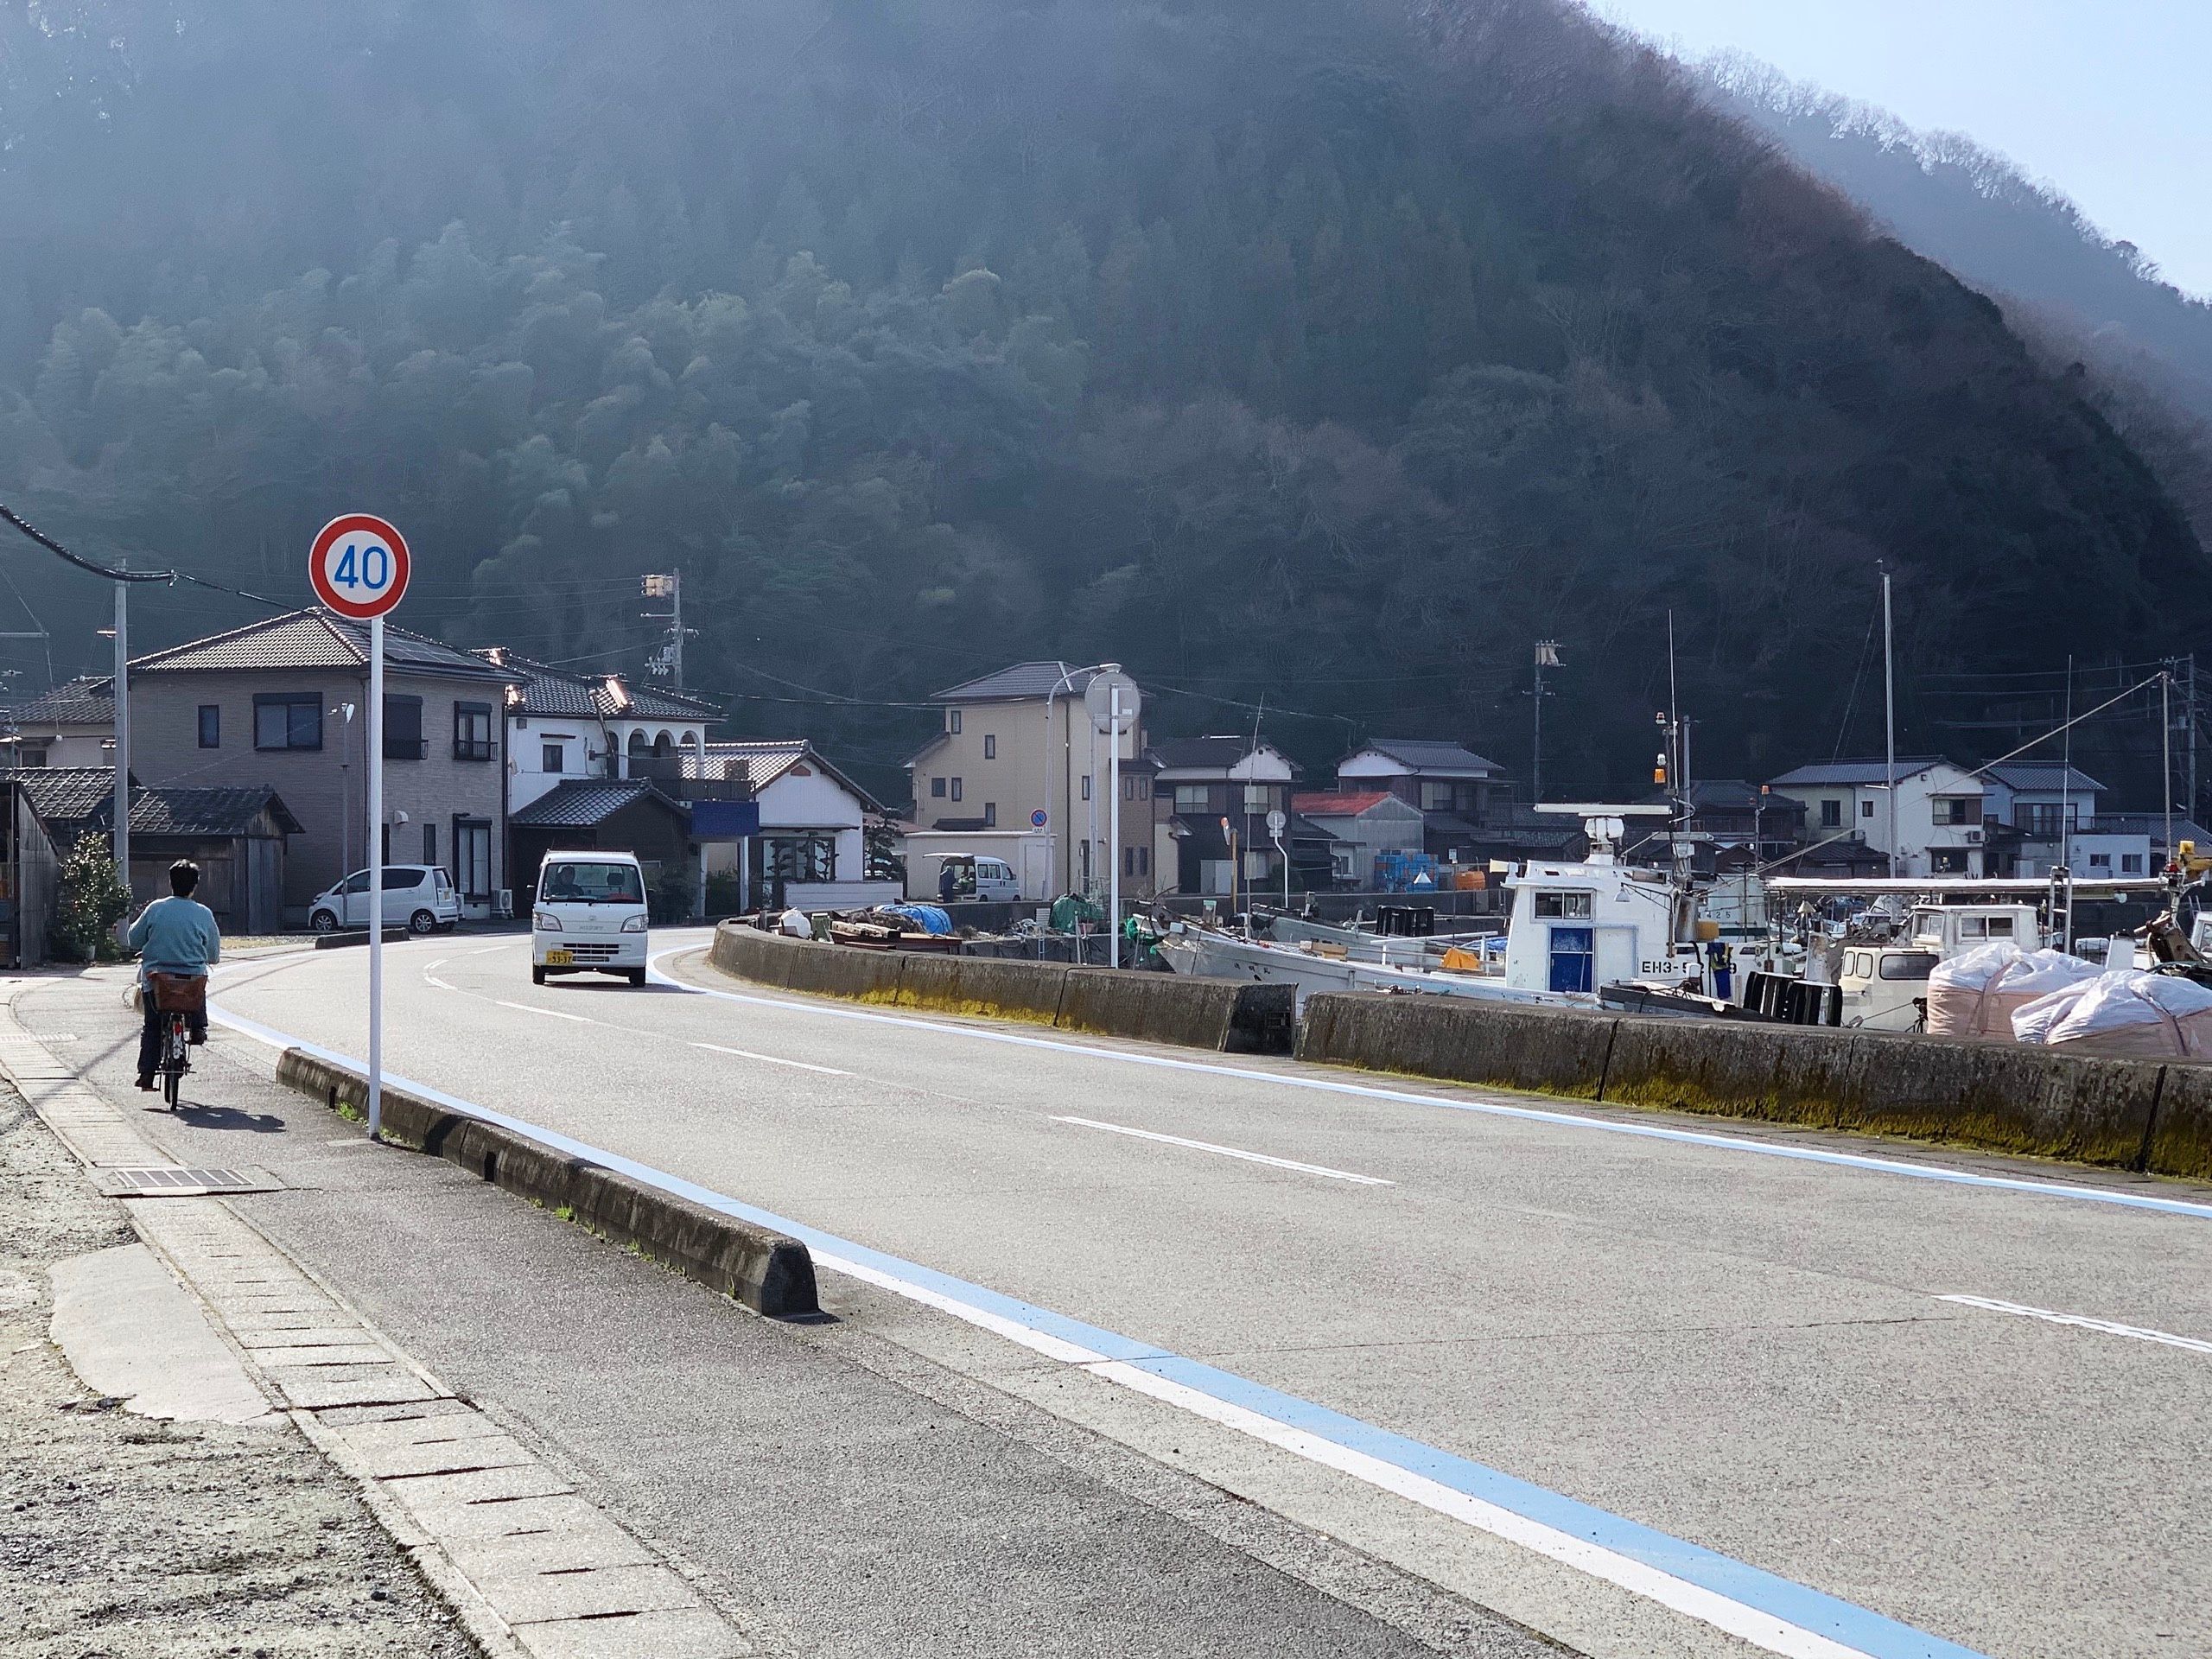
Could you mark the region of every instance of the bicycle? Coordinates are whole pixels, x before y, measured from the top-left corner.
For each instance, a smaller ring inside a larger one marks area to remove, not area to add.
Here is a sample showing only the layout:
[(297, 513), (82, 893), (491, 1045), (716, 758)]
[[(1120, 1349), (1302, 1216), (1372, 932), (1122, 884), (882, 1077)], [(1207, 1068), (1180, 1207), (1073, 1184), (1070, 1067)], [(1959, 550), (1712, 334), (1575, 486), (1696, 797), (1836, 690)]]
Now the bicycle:
[(162, 1019), (157, 1071), (166, 1107), (174, 1113), (179, 1105), (181, 1080), (191, 1070), (188, 1015), (205, 1007), (206, 977), (157, 972), (149, 975), (149, 990)]

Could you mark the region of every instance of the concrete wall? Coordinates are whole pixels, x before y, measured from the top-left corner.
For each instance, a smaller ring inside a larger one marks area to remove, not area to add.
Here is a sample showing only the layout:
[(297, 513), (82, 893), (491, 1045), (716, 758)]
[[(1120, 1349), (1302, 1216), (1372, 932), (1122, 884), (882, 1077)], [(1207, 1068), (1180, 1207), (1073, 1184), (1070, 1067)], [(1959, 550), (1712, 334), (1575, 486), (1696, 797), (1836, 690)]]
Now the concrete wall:
[(1309, 997), (1297, 1049), (1301, 1058), (1589, 1099), (1859, 1133), (1885, 1134), (2178, 1176), (2212, 1177), (2212, 1066), (2070, 1057), (2020, 1045), (1961, 1043), (1918, 1037), (1775, 1027), (1741, 1021), (1643, 1019), (1485, 1004), (1471, 999), (1376, 997), (1336, 994)]
[[(365, 787), (366, 675), (331, 670), (144, 672), (132, 677), (130, 770), (143, 785), (173, 782), (196, 786), (269, 785), (276, 788), (304, 829), (289, 841), (283, 903), (299, 921), (311, 896), (366, 861)], [(436, 861), (452, 868), (454, 815), (487, 820), (492, 825), (493, 890), (506, 886), (500, 760), (461, 762), (454, 757), (453, 725), (455, 702), (499, 704), (499, 686), (387, 671), (387, 694), (423, 697), (426, 758), (385, 761), (385, 807), (393, 862), (424, 862), (424, 825), (436, 828)], [(323, 699), (323, 748), (259, 751), (254, 746), (254, 696), (258, 692), (313, 691)], [(198, 745), (197, 709), (203, 703), (220, 708), (220, 746), (205, 750)], [(351, 725), (328, 709), (348, 701), (359, 710)]]

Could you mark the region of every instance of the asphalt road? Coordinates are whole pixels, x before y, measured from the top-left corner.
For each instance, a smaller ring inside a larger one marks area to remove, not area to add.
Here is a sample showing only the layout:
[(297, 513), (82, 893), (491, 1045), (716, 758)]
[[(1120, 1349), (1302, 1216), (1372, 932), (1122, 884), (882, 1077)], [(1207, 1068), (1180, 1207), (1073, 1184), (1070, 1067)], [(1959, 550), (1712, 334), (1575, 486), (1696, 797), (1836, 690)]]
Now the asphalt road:
[[(1604, 1114), (1468, 1110), (1502, 1097), (1148, 1047), (879, 1014), (749, 992), (679, 957), (663, 965), (720, 995), (594, 981), (530, 986), (523, 942), (454, 939), (390, 950), (387, 1065), (397, 1073), (681, 1177), (875, 1252), (1098, 1329), (1476, 1464), (1988, 1656), (2174, 1655), (2212, 1651), (2212, 1495), (2202, 1478), (2212, 1362), (2212, 1194), (1885, 1147), (1895, 1169), (1777, 1155), (1859, 1145), (1809, 1137), (1621, 1135)], [(1205, 1440), (1123, 1414), (969, 1329), (948, 1337), (878, 1287), (831, 1278), (832, 1306), (887, 1335), (1165, 1457), (1159, 1436), (1200, 1440), (1185, 1459), (1196, 1471), (1597, 1652), (1692, 1652), (1638, 1586), (1499, 1558), (1495, 1528), (1459, 1556), (1433, 1515), (1339, 1468), (1301, 1484)], [(226, 980), (222, 1007), (266, 1027), (353, 1055), (362, 1052), (364, 953), (341, 950), (244, 966)], [(1775, 1636), (1769, 1651), (1922, 1653), (1878, 1619), (1825, 1625), (1829, 1649)], [(2148, 1195), (2178, 1202), (2167, 1211), (2098, 1200)]]

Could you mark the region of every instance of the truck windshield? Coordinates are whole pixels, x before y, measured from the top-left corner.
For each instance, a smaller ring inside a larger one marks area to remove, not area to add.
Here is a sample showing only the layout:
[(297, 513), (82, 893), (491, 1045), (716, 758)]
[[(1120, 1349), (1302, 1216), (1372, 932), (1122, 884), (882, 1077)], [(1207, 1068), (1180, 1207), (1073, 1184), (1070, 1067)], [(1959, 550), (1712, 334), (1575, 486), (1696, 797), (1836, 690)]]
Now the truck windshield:
[(612, 903), (643, 904), (644, 897), (639, 870), (632, 865), (578, 861), (554, 863), (547, 868), (541, 889), (540, 899), (552, 902)]

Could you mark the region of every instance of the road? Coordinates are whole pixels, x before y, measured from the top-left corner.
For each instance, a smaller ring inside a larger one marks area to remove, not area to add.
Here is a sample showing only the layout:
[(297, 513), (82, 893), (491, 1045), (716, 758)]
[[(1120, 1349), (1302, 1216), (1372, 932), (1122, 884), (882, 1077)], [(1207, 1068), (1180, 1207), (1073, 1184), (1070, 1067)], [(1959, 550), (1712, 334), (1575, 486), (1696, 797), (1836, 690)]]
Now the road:
[[(1743, 1599), (1773, 1624), (1738, 1631), (1777, 1653), (1924, 1652), (1887, 1620), (1988, 1656), (2170, 1655), (2212, 1651), (2212, 1499), (2201, 1472), (2212, 1350), (2212, 1194), (1886, 1147), (1859, 1164), (1799, 1155), (1869, 1148), (1807, 1136), (1620, 1134), (1625, 1120), (1465, 1091), (752, 993), (703, 967), (694, 939), (658, 939), (670, 982), (637, 993), (608, 981), (530, 986), (524, 940), (435, 939), (391, 950), (386, 1060), (393, 1072), (727, 1195), (855, 1247), (824, 1282), (835, 1312), (1596, 1653), (1751, 1651), (1668, 1585), (1729, 1588), (1744, 1566), (1839, 1599), (1795, 1611), (1755, 1586)], [(1431, 1447), (1529, 1484), (1500, 1500), (1524, 1518), (1556, 1494), (1619, 1518), (1589, 1571), (1384, 1487)], [(363, 953), (340, 950), (242, 966), (219, 998), (232, 1015), (351, 1055), (362, 1051)], [(1266, 1415), (1285, 1397), (1373, 1433), (1376, 1463), (1255, 1448), (1239, 1404)], [(1179, 1356), (1195, 1383), (1130, 1402), (1096, 1366), (1051, 1364), (1057, 1339), (1108, 1359)], [(1609, 1567), (1661, 1559), (1672, 1543), (1695, 1546), (1677, 1579)], [(916, 1308), (925, 1292), (967, 1322)]]

